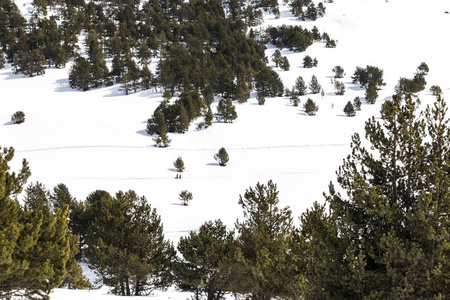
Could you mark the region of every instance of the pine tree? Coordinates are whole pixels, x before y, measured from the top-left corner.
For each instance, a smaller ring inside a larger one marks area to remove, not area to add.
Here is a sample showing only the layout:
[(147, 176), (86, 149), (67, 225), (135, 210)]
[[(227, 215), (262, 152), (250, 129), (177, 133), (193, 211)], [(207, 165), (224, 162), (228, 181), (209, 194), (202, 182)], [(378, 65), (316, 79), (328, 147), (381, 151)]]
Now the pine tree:
[(189, 117), (187, 112), (183, 104), (181, 102), (179, 108), (180, 109), (179, 120), (179, 130), (177, 130), (181, 133), (185, 133), (188, 130), (190, 122), (189, 121)]
[(352, 151), (337, 172), (337, 181), (345, 194), (338, 193), (331, 184), (326, 198), (330, 211), (327, 216), (322, 209), (315, 219), (321, 219), (322, 225), (330, 228), (322, 235), (316, 230), (321, 228), (310, 221), (302, 221), (302, 227), (307, 228), (315, 227), (316, 233), (313, 237), (304, 236), (307, 247), (319, 247), (323, 248), (307, 263), (309, 268), (314, 268), (314, 272), (307, 272), (307, 282), (312, 285), (306, 290), (321, 291), (320, 298), (351, 299), (358, 298), (435, 299), (449, 294), (448, 279), (450, 263), (446, 257), (450, 250), (447, 229), (449, 225), (448, 212), (450, 205), (449, 188), (450, 152), (449, 147), (450, 133), (445, 102), (439, 96), (433, 107), (428, 107), (424, 115), (418, 112), (418, 103), (409, 95), (404, 98), (394, 94), (393, 99), (383, 103), (380, 122), (373, 117), (366, 122), (365, 133), (371, 149), (364, 148), (359, 134), (355, 134), (352, 139)]
[(114, 293), (122, 296), (139, 295), (156, 287), (166, 287), (172, 282), (168, 271), (175, 254), (173, 247), (164, 237), (161, 219), (148, 203), (144, 197), (138, 197), (134, 191), (118, 192), (114, 198), (104, 198), (100, 203), (100, 209), (89, 225), (88, 247), (86, 255), (89, 260), (89, 264), (95, 268), (105, 284), (111, 286)]
[(335, 94), (338, 95), (344, 95), (345, 93), (345, 86), (344, 82), (343, 82), (336, 80), (334, 82)]
[(221, 99), (218, 104), (217, 108), (217, 112), (218, 113), (214, 114), (215, 118), (219, 121), (223, 121), (225, 123), (231, 122), (231, 123), (237, 118), (237, 114), (235, 110), (235, 106), (233, 104), (231, 99), (227, 98), (225, 99)]
[(215, 160), (219, 163), (220, 166), (225, 166), (228, 164), (229, 158), (227, 151), (222, 147), (214, 156)]
[(355, 110), (359, 111), (357, 110), (361, 110), (361, 104), (362, 104), (359, 96), (357, 96), (353, 101), (353, 105), (355, 109)]
[(178, 172), (183, 172), (185, 168), (184, 162), (181, 157), (178, 157), (173, 164), (177, 171)]
[(295, 91), (294, 90), (291, 94), (290, 98), (290, 102), (294, 105), (293, 106), (297, 107), (299, 105), (300, 101), (300, 99), (298, 93)]
[(305, 113), (310, 116), (314, 116), (317, 112), (319, 107), (316, 104), (312, 99), (308, 98), (304, 105)]
[(303, 67), (306, 68), (312, 68), (313, 66), (313, 59), (308, 55), (306, 55), (303, 60)]
[(307, 88), (306, 84), (304, 80), (301, 76), (298, 76), (295, 82), (295, 84), (293, 89), (297, 90), (299, 96), (302, 96), (306, 94)]
[(213, 118), (213, 114), (210, 106), (209, 105), (206, 111), (205, 110), (204, 120), (205, 126), (206, 128), (212, 125)]
[(289, 71), (290, 67), (290, 64), (288, 58), (285, 56), (283, 56), (280, 64), (280, 68), (285, 71)]
[(367, 87), (365, 94), (366, 102), (372, 104), (374, 104), (376, 101), (378, 97), (378, 93), (376, 84), (374, 81), (370, 81)]
[(265, 103), (265, 98), (263, 94), (261, 93), (257, 93), (257, 94), (256, 98), (259, 105), (264, 105)]
[(440, 86), (434, 85), (430, 87), (430, 93), (431, 91), (432, 95), (437, 96), (442, 94), (442, 88), (441, 90)]
[(82, 91), (87, 91), (91, 86), (92, 82), (91, 81), (91, 65), (84, 57), (80, 57), (76, 59), (69, 72), (69, 86), (74, 89), (78, 88), (84, 90)]
[(0, 148), (0, 250), (0, 298), (5, 299), (15, 296), (20, 296), (20, 290), (27, 287), (22, 281), (29, 264), (25, 256), (29, 249), (36, 243), (39, 231), (37, 227), (25, 222), (26, 213), (21, 208), (17, 200), (17, 196), (22, 192), (23, 188), (31, 174), (26, 160), (23, 160), (21, 168), (18, 173), (9, 171), (10, 167), (9, 165), (14, 156), (14, 148)]
[(349, 100), (348, 102), (344, 108), (344, 112), (348, 117), (352, 117), (356, 115), (356, 113), (355, 109), (353, 105)]
[(314, 75), (313, 75), (310, 82), (309, 82), (308, 86), (312, 94), (316, 94), (320, 93), (320, 92), (322, 88), (318, 81), (316, 76)]
[(4, 54), (2, 50), (0, 48), (0, 70), (4, 68), (6, 62)]
[(225, 295), (230, 289), (230, 269), (236, 251), (233, 231), (228, 231), (225, 225), (220, 220), (206, 222), (200, 227), (198, 231), (191, 231), (188, 236), (180, 238), (178, 245), (178, 250), (184, 259), (178, 263), (175, 270), (179, 287), (188, 291), (197, 291), (207, 295), (206, 300), (218, 300), (223, 299)]
[(239, 253), (238, 260), (234, 267), (233, 282), (235, 289), (240, 293), (251, 294), (252, 299), (266, 299), (291, 296), (291, 288), (289, 280), (290, 270), (288, 255), (294, 230), (291, 214), (289, 207), (281, 209), (277, 207), (279, 202), (277, 186), (270, 180), (267, 185), (258, 183), (255, 188), (250, 187), (239, 199), (239, 204), (243, 207), (244, 221), (237, 221), (235, 225), (239, 235), (237, 240)]
[(334, 78), (343, 78), (345, 74), (345, 73), (344, 69), (340, 66), (335, 66), (332, 71), (335, 73)]
[(276, 67), (279, 67), (282, 61), (282, 56), (280, 50), (276, 49), (272, 56), (272, 60), (275, 64)]
[(25, 122), (25, 114), (21, 111), (16, 111), (11, 117), (11, 122), (14, 124), (20, 124), (24, 122)]
[(179, 196), (179, 200), (183, 202), (181, 203), (185, 206), (187, 206), (190, 200), (191, 201), (193, 198), (192, 193), (187, 190), (184, 190), (180, 192)]

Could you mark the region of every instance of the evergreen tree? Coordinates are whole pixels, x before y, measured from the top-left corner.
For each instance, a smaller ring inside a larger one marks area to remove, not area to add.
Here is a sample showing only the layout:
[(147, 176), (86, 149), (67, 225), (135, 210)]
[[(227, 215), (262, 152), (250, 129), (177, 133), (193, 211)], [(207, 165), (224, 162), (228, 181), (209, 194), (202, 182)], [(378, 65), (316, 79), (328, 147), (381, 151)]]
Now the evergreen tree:
[(290, 100), (293, 105), (293, 106), (297, 107), (299, 105), (300, 101), (300, 99), (298, 93), (295, 91), (294, 90), (291, 94)]
[(441, 90), (440, 86), (434, 85), (430, 87), (430, 92), (433, 94), (431, 95), (438, 96), (442, 94), (442, 88)]
[(297, 90), (299, 96), (302, 96), (306, 94), (307, 88), (306, 84), (304, 80), (301, 76), (298, 76), (295, 82), (295, 84), (293, 89)]
[(4, 54), (2, 50), (0, 48), (0, 70), (4, 68), (6, 62)]
[(316, 104), (312, 99), (308, 98), (304, 105), (305, 113), (311, 116), (314, 116), (318, 110), (319, 107)]
[(279, 67), (282, 61), (282, 55), (280, 51), (281, 50), (276, 49), (272, 56), (272, 60), (275, 64), (276, 67)]
[(173, 164), (177, 171), (178, 172), (183, 172), (185, 168), (184, 163), (184, 162), (181, 157), (178, 157)]
[(309, 88), (312, 94), (316, 94), (320, 93), (320, 92), (322, 88), (318, 81), (316, 76), (314, 75), (313, 75), (311, 80), (308, 85)]
[(188, 291), (198, 291), (206, 295), (208, 300), (221, 300), (230, 289), (230, 267), (236, 251), (233, 231), (227, 231), (226, 227), (220, 220), (206, 222), (200, 227), (198, 231), (191, 231), (188, 236), (180, 238), (178, 245), (178, 250), (182, 256), (183, 260), (178, 263), (175, 270), (179, 287)]
[(118, 192), (114, 198), (104, 198), (97, 215), (91, 221), (89, 228), (87, 256), (89, 260), (89, 264), (94, 267), (103, 280), (104, 284), (111, 286), (114, 293), (125, 296), (138, 295), (156, 287), (165, 287), (171, 283), (171, 277), (168, 270), (175, 253), (173, 247), (164, 237), (161, 219), (143, 196), (139, 198), (133, 190), (126, 192)]
[(219, 121), (223, 121), (225, 123), (231, 122), (231, 123), (237, 118), (237, 114), (235, 110), (235, 106), (233, 104), (231, 99), (227, 98), (219, 101), (217, 108), (217, 112), (218, 113), (214, 114), (215, 118)]
[(371, 82), (378, 88), (386, 84), (383, 81), (383, 70), (380, 69), (376, 67), (367, 65), (366, 68), (358, 67), (356, 69), (354, 75), (350, 78), (352, 78), (353, 83), (359, 83), (362, 87), (366, 87), (367, 89), (368, 84)]
[(206, 128), (212, 125), (213, 118), (213, 114), (210, 106), (208, 106), (207, 110), (205, 112), (204, 120), (205, 126)]
[(193, 198), (192, 193), (187, 190), (184, 190), (180, 192), (179, 196), (179, 200), (182, 201), (183, 205), (186, 206), (188, 205), (189, 201), (191, 201)]
[(22, 281), (29, 264), (27, 260), (26, 255), (30, 248), (36, 243), (38, 236), (39, 228), (25, 221), (27, 215), (21, 208), (17, 200), (17, 196), (22, 192), (23, 188), (31, 174), (26, 160), (23, 160), (21, 169), (17, 172), (10, 172), (10, 162), (14, 156), (14, 148), (0, 148), (0, 250), (0, 298), (6, 299), (12, 296), (21, 296), (21, 290), (28, 287)]
[[(450, 250), (448, 241), (449, 175), (450, 166), (449, 143), (450, 133), (445, 102), (439, 96), (433, 107), (427, 109), (425, 114), (418, 113), (418, 103), (409, 95), (404, 98), (394, 94), (393, 99), (383, 103), (380, 122), (373, 117), (365, 123), (366, 138), (370, 143), (370, 150), (364, 147), (358, 133), (352, 137), (352, 151), (337, 172), (337, 181), (346, 195), (338, 194), (332, 184), (326, 199), (331, 210), (327, 216), (323, 210), (317, 212), (316, 220), (320, 218), (322, 225), (304, 221), (302, 227), (316, 227), (316, 233), (313, 237), (304, 236), (309, 247), (319, 246), (324, 249), (307, 264), (314, 268), (312, 261), (317, 261), (314, 271), (307, 273), (307, 281), (312, 285), (307, 290), (322, 292), (318, 297), (339, 299), (346, 298), (438, 299), (450, 293), (448, 286), (449, 264), (447, 256)], [(317, 230), (324, 226), (329, 227), (325, 235)]]
[(344, 108), (343, 112), (347, 115), (345, 116), (352, 117), (356, 115), (356, 113), (355, 109), (353, 105), (349, 100), (348, 102)]
[(374, 81), (370, 81), (367, 87), (365, 94), (366, 102), (372, 104), (374, 104), (376, 101), (378, 97), (378, 92), (376, 84)]
[(283, 56), (280, 64), (280, 68), (285, 71), (289, 71), (290, 67), (290, 64), (288, 58), (285, 56)]
[(40, 49), (34, 49), (30, 51), (20, 51), (14, 58), (13, 68), (15, 73), (22, 73), (26, 76), (33, 77), (31, 76), (45, 74), (45, 66), (46, 62), (45, 57)]
[(179, 122), (179, 130), (177, 130), (181, 133), (185, 133), (188, 130), (190, 122), (189, 121), (189, 117), (183, 104), (181, 103), (179, 107), (180, 107)]
[(270, 180), (267, 185), (258, 183), (255, 188), (250, 187), (238, 200), (243, 209), (245, 220), (236, 222), (236, 228), (239, 235), (237, 240), (239, 253), (238, 258), (233, 269), (234, 273), (233, 282), (235, 290), (240, 293), (251, 294), (251, 299), (267, 299), (279, 297), (292, 297), (290, 282), (290, 262), (288, 258), (294, 230), (291, 214), (289, 207), (281, 209), (277, 207), (279, 202), (277, 186)]
[(306, 68), (312, 68), (313, 66), (313, 59), (308, 55), (306, 55), (303, 59), (303, 67)]
[(345, 86), (344, 82), (343, 82), (336, 80), (334, 82), (335, 94), (338, 95), (344, 95), (345, 93)]
[(259, 105), (264, 105), (265, 103), (265, 98), (263, 94), (261, 93), (257, 93), (257, 94), (256, 98)]
[(84, 57), (80, 57), (76, 59), (69, 72), (69, 83), (70, 87), (74, 89), (78, 88), (84, 90), (82, 91), (87, 91), (91, 86), (91, 65)]
[(355, 110), (359, 111), (357, 110), (361, 110), (361, 101), (359, 96), (357, 96), (353, 101), (353, 105), (355, 109)]
[(226, 150), (222, 147), (214, 156), (214, 159), (218, 162), (220, 166), (225, 166), (227, 165), (229, 160), (229, 156)]
[(335, 73), (334, 78), (343, 78), (345, 74), (345, 73), (344, 69), (340, 66), (335, 66), (332, 71)]
[(24, 122), (25, 122), (25, 114), (21, 111), (16, 111), (11, 117), (11, 122), (14, 124), (20, 124)]

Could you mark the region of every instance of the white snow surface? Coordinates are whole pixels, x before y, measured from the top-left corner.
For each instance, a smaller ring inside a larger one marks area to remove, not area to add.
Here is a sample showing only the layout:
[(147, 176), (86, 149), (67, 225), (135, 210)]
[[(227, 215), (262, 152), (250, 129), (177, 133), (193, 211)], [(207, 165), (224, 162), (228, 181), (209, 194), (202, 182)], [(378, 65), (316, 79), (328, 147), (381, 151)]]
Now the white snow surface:
[[(166, 236), (176, 245), (179, 238), (198, 228), (203, 222), (220, 218), (231, 229), (238, 218), (242, 219), (242, 209), (238, 204), (239, 196), (248, 188), (272, 179), (278, 186), (281, 207), (290, 206), (297, 226), (299, 216), (316, 201), (324, 202), (323, 192), (327, 191), (329, 182), (335, 180), (335, 172), (350, 149), (351, 135), (356, 132), (364, 134), (364, 122), (371, 116), (379, 117), (381, 104), (394, 93), (394, 87), (400, 77), (412, 78), (417, 67), (423, 61), (430, 67), (427, 89), (418, 95), (423, 103), (432, 103), (434, 98), (428, 90), (431, 85), (440, 85), (447, 99), (449, 95), (450, 33), (450, 5), (449, 0), (335, 0), (332, 4), (325, 3), (327, 14), (314, 22), (297, 20), (284, 5), (280, 5), (281, 19), (266, 13), (264, 26), (288, 24), (303, 26), (310, 29), (315, 25), (338, 42), (336, 49), (326, 49), (324, 43), (316, 43), (302, 53), (294, 53), (284, 49), (281, 54), (288, 57), (291, 65), (290, 71), (283, 71), (270, 63), (280, 75), (286, 88), (291, 88), (299, 74), (308, 82), (313, 74), (317, 76), (325, 91), (325, 97), (318, 95), (303, 96), (299, 107), (292, 106), (287, 97), (267, 98), (264, 106), (257, 105), (254, 94), (246, 104), (236, 104), (238, 117), (233, 124), (215, 123), (209, 129), (197, 131), (194, 123), (187, 134), (168, 134), (173, 141), (168, 149), (155, 148), (152, 139), (145, 131), (147, 121), (162, 99), (161, 94), (153, 91), (140, 92), (126, 96), (118, 90), (118, 85), (96, 89), (85, 92), (71, 89), (68, 84), (68, 73), (72, 61), (63, 69), (47, 69), (45, 75), (28, 78), (13, 73), (9, 64), (0, 73), (0, 146), (16, 148), (11, 170), (17, 171), (24, 157), (29, 162), (32, 173), (29, 182), (42, 182), (49, 190), (59, 183), (65, 183), (74, 197), (83, 201), (88, 194), (98, 189), (105, 190), (113, 194), (120, 190), (133, 190), (146, 198), (162, 217)], [(380, 92), (376, 105), (364, 104), (364, 90), (350, 80), (357, 66), (373, 65), (383, 69), (386, 85)], [(51, 299), (111, 299), (107, 287), (92, 291), (76, 291), (57, 289), (52, 292)], [(340, 64), (346, 71), (344, 96), (336, 96), (331, 81), (334, 74), (331, 69)], [(344, 117), (343, 106), (357, 96), (362, 98), (362, 109), (354, 118)], [(171, 289), (165, 292), (157, 291), (151, 297), (159, 299), (187, 299), (190, 295)], [(229, 165), (221, 168), (212, 157), (221, 147), (225, 147), (230, 157)], [(313, 117), (305, 115), (302, 106), (309, 96), (320, 106), (317, 115)], [(177, 174), (172, 164), (179, 155), (183, 158), (186, 168), (181, 180), (174, 179)], [(193, 193), (193, 199), (187, 207), (181, 205), (177, 195), (185, 188)], [(14, 125), (9, 121), (12, 114), (20, 110), (25, 112), (26, 120), (24, 124)], [(318, 59), (318, 68), (304, 69), (302, 64), (305, 54)], [(268, 45), (266, 53), (269, 59), (276, 47)], [(25, 9), (24, 2), (17, 2), (20, 8)]]

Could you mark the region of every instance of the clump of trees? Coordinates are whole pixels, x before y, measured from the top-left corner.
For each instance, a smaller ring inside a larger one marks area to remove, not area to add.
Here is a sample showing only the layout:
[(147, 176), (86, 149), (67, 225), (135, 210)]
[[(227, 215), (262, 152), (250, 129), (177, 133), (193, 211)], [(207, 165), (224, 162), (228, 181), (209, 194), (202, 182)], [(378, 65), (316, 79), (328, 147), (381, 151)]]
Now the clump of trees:
[(303, 60), (303, 67), (305, 68), (309, 68), (316, 67), (318, 66), (318, 62), (316, 58), (312, 59), (312, 57), (308, 55), (306, 55)]
[(365, 97), (367, 103), (374, 104), (378, 97), (378, 89), (385, 85), (383, 78), (383, 71), (377, 67), (367, 65), (366, 68), (357, 67), (355, 72), (352, 78), (353, 83), (359, 83), (361, 86), (366, 88)]
[(395, 87), (395, 91), (397, 94), (404, 95), (411, 93), (415, 94), (425, 89), (426, 83), (425, 76), (429, 73), (429, 69), (426, 63), (422, 62), (417, 69), (413, 79), (408, 79), (403, 77), (399, 79), (398, 83)]

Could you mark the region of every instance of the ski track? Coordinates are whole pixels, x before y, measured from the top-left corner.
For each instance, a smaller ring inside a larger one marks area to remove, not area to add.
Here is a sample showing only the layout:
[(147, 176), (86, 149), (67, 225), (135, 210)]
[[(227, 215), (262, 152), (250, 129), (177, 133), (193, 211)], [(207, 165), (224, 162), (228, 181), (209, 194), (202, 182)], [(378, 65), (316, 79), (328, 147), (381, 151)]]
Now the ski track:
[[(85, 149), (159, 149), (155, 146), (134, 146), (106, 145), (100, 145), (96, 146), (92, 145), (93, 146), (69, 146), (55, 147), (43, 148), (15, 150), (16, 153), (30, 153), (35, 152), (58, 151), (62, 150)], [(348, 143), (338, 144), (314, 144), (292, 145), (283, 145), (248, 147), (243, 147), (227, 148), (227, 150), (238, 151), (256, 150), (275, 149), (300, 148), (307, 148), (330, 147), (348, 147), (351, 145)], [(191, 148), (177, 148), (169, 147), (164, 150), (171, 151), (189, 151), (194, 152), (213, 151), (218, 150), (215, 148), (199, 148), (195, 149)]]

